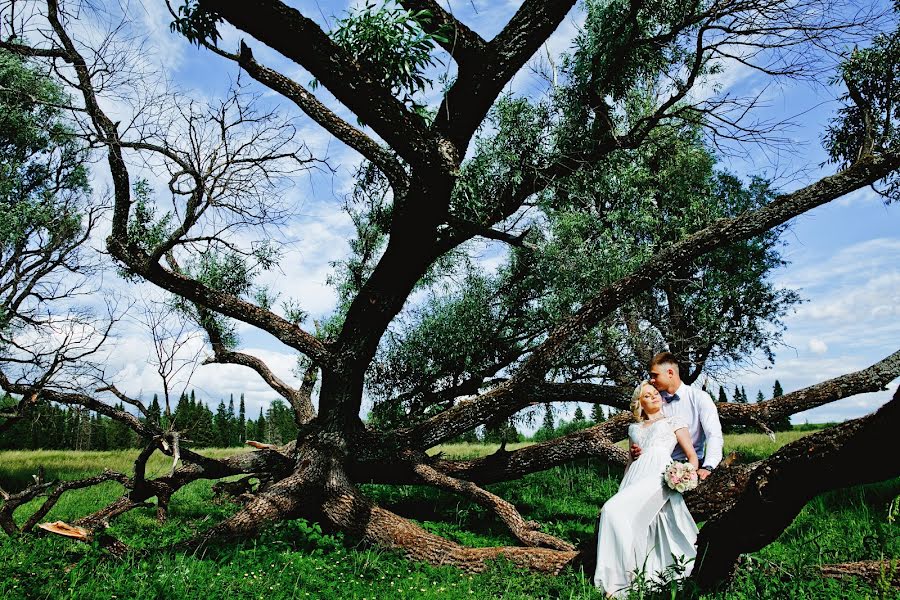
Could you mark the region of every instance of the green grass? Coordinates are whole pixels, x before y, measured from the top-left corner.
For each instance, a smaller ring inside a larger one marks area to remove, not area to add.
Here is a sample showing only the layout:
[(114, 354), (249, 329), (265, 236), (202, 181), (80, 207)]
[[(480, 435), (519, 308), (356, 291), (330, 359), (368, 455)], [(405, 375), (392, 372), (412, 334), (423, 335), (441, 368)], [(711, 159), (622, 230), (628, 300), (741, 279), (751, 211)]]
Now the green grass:
[[(276, 524), (255, 540), (212, 548), (203, 556), (168, 551), (168, 547), (221, 520), (236, 509), (233, 505), (213, 503), (210, 482), (197, 482), (178, 492), (172, 499), (170, 519), (160, 527), (151, 508), (125, 514), (113, 524), (112, 533), (135, 547), (146, 549), (122, 561), (110, 559), (96, 548), (54, 537), (0, 537), (0, 598), (235, 598), (601, 598), (590, 584), (590, 574), (569, 570), (555, 578), (523, 572), (500, 560), (484, 573), (470, 576), (450, 567), (439, 568), (407, 561), (388, 551), (358, 547), (342, 535), (323, 532), (318, 525), (299, 520)], [(900, 492), (899, 480), (833, 492), (814, 499), (779, 539), (744, 563), (731, 587), (711, 598), (753, 598), (894, 597), (864, 583), (822, 580), (809, 574), (813, 565), (900, 555), (897, 526), (886, 522), (887, 506)], [(587, 460), (525, 477), (520, 481), (489, 486), (491, 490), (514, 503), (526, 517), (542, 522), (548, 531), (578, 544), (593, 544), (594, 522), (599, 506), (615, 492), (622, 470)], [(417, 521), (426, 529), (470, 546), (514, 543), (503, 527), (481, 508), (458, 497), (422, 487), (367, 485), (364, 491), (386, 507)], [(129, 473), (136, 452), (4, 452), (0, 454), (0, 485), (9, 490), (11, 482), (23, 482), (43, 464), (49, 477), (77, 478), (109, 468)], [(47, 520), (72, 520), (109, 502), (123, 492), (116, 483), (67, 494), (50, 513)], [(767, 455), (782, 444), (797, 438), (798, 431), (779, 435), (775, 445), (766, 436), (744, 435), (726, 437), (726, 450), (736, 449), (750, 460)], [(465, 445), (435, 448), (449, 456), (482, 456), (496, 447)], [(172, 466), (165, 457), (153, 457), (149, 471), (160, 475)], [(38, 506), (39, 500), (16, 511), (20, 523)], [(208, 451), (219, 457), (235, 449)]]

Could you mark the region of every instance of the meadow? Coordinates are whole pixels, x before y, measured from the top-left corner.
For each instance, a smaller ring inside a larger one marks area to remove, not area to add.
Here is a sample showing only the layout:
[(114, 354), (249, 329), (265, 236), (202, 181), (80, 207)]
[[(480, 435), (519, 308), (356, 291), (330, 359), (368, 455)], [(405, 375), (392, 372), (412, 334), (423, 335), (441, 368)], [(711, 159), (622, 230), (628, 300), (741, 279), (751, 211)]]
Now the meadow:
[[(0, 537), (0, 598), (236, 598), (602, 598), (590, 583), (590, 575), (573, 568), (555, 577), (523, 572), (499, 559), (484, 573), (470, 575), (449, 567), (440, 568), (410, 562), (390, 552), (355, 545), (351, 540), (322, 530), (317, 524), (299, 520), (273, 525), (257, 539), (210, 549), (202, 556), (165, 549), (222, 519), (236, 509), (235, 505), (214, 501), (210, 482), (195, 482), (173, 496), (168, 522), (158, 525), (153, 509), (138, 509), (117, 519), (110, 532), (138, 550), (123, 559), (112, 559), (97, 548), (52, 536)], [(900, 494), (899, 480), (835, 491), (815, 498), (775, 543), (743, 560), (732, 585), (706, 598), (894, 598), (898, 592), (884, 584), (820, 578), (815, 567), (822, 564), (900, 556), (900, 528), (888, 519), (889, 507)], [(489, 488), (514, 503), (526, 517), (541, 521), (549, 532), (581, 545), (591, 545), (598, 506), (615, 492), (622, 470), (587, 460)], [(413, 519), (432, 532), (471, 546), (510, 544), (514, 542), (499, 522), (479, 507), (454, 495), (415, 486), (369, 486), (365, 491), (388, 508)], [(109, 468), (129, 473), (136, 451), (94, 452), (52, 451), (0, 452), (0, 486), (7, 490), (21, 488), (41, 466), (49, 478), (77, 478)], [(111, 483), (66, 494), (46, 520), (73, 520), (105, 505), (122, 493), (121, 485)], [(746, 461), (761, 458), (807, 432), (781, 432), (774, 443), (762, 434), (726, 435), (726, 451), (737, 450)], [(435, 448), (449, 456), (475, 456), (492, 452), (496, 446), (463, 444)], [(635, 589), (634, 598), (697, 596), (692, 590)], [(171, 467), (170, 459), (156, 455), (150, 461), (148, 473), (163, 474)], [(14, 516), (22, 523), (37, 506), (37, 501), (19, 509)], [(211, 449), (204, 452), (213, 456), (233, 453), (236, 449)]]

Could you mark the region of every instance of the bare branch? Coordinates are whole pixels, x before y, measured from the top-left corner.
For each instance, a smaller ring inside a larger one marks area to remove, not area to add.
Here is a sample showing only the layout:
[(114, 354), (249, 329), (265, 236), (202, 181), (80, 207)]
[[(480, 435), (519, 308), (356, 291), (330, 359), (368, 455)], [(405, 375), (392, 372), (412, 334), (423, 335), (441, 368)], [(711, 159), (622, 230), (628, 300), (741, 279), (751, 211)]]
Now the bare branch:
[(314, 96), (299, 84), (285, 77), (276, 71), (263, 66), (255, 60), (249, 47), (242, 40), (239, 54), (235, 55), (223, 51), (213, 46), (205, 46), (219, 55), (235, 61), (254, 79), (292, 101), (311, 118), (340, 140), (357, 151), (374, 164), (386, 175), (397, 195), (402, 195), (408, 186), (407, 175), (403, 167), (390, 150), (379, 145), (363, 133), (336, 115)]
[(94, 390), (98, 393), (107, 392), (112, 393), (117, 398), (124, 403), (133, 406), (138, 409), (145, 418), (147, 417), (147, 409), (141, 401), (131, 398), (123, 393), (114, 385), (111, 384)]
[(117, 127), (99, 106), (90, 69), (60, 21), (57, 0), (48, 0), (48, 19), (77, 75), (77, 86), (84, 96), (86, 110), (99, 137), (106, 144), (114, 188), (114, 210), (112, 224), (112, 235), (107, 241), (110, 252), (136, 272), (163, 288), (193, 301), (205, 304), (233, 318), (244, 319), (270, 333), (283, 342), (326, 364), (329, 359), (329, 353), (321, 342), (295, 325), (266, 310), (226, 293), (212, 289), (196, 281), (164, 269), (145, 252), (128, 241), (128, 221), (132, 202), (129, 172), (122, 155), (123, 142), (119, 135)]

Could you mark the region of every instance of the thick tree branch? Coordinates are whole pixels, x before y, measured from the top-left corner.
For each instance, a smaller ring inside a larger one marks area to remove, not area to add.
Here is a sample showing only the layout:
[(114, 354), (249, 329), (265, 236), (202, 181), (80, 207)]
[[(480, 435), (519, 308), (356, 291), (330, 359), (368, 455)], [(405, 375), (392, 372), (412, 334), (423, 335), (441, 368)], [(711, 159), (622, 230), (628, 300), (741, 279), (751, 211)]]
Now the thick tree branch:
[(575, 0), (525, 0), (517, 12), (498, 35), (487, 46), (481, 54), (483, 60), (477, 65), (460, 65), (458, 78), (447, 94), (438, 111), (433, 128), (449, 139), (460, 157), (464, 155), (472, 136), (485, 117), (502, 89), (536, 52), (558, 26), (574, 4)]
[(782, 448), (755, 468), (750, 475), (745, 491), (706, 522), (698, 538), (698, 558), (692, 576), (702, 587), (708, 589), (731, 577), (739, 554), (757, 551), (775, 540), (813, 496), (827, 490), (884, 480), (900, 475), (900, 461), (886, 459), (894, 454), (896, 424), (900, 418), (900, 388), (893, 398), (873, 414), (837, 425), (821, 432), (806, 436)]
[(574, 563), (579, 555), (577, 551), (562, 551), (543, 548), (501, 547), (477, 548), (466, 548), (446, 539), (427, 532), (414, 523), (376, 505), (359, 493), (348, 480), (333, 476), (330, 491), (321, 508), (326, 517), (333, 525), (366, 543), (400, 552), (411, 560), (424, 561), (434, 565), (450, 564), (469, 572), (479, 572), (485, 569), (489, 560), (502, 556), (518, 566), (537, 571), (557, 574), (566, 566)]
[(871, 585), (876, 586), (884, 582), (896, 589), (900, 589), (900, 571), (896, 559), (891, 560), (882, 560), (862, 561), (822, 565), (817, 568), (820, 576), (839, 579), (854, 578), (862, 579)]
[(396, 195), (402, 195), (408, 186), (406, 171), (390, 150), (380, 145), (360, 131), (339, 117), (302, 86), (278, 72), (262, 65), (254, 59), (251, 49), (242, 41), (239, 54), (229, 53), (209, 44), (205, 44), (206, 48), (215, 53), (238, 63), (252, 78), (294, 102), (303, 112), (338, 139), (357, 151), (381, 170), (389, 180)]
[[(291, 322), (266, 309), (227, 293), (210, 288), (195, 280), (164, 268), (157, 263), (151, 262), (147, 254), (115, 237), (109, 237), (107, 241), (107, 246), (111, 253), (147, 280), (168, 291), (194, 303), (201, 304), (217, 312), (255, 326), (272, 335), (280, 341), (315, 360), (328, 365), (331, 361), (331, 353), (323, 342)], [(127, 207), (117, 207), (117, 211)]]
[(486, 50), (487, 42), (478, 34), (472, 30), (447, 11), (436, 0), (399, 0), (400, 4), (408, 10), (413, 11), (427, 10), (431, 17), (428, 22), (420, 22), (420, 26), (428, 33), (442, 33), (449, 41), (439, 43), (453, 58), (461, 68), (468, 68), (468, 65), (482, 59)]
[(0, 40), (0, 48), (20, 56), (40, 58), (58, 58), (69, 62), (68, 53), (62, 48), (38, 48), (29, 46), (24, 44), (20, 44), (13, 41), (4, 41)]
[(488, 239), (492, 239), (504, 242), (512, 246), (534, 249), (538, 247), (524, 239), (528, 233), (528, 229), (517, 235), (504, 231), (497, 230), (478, 223), (455, 218), (451, 218), (448, 222), (456, 230), (464, 233), (466, 237), (470, 237), (479, 236)]
[(85, 394), (69, 393), (47, 388), (36, 389), (32, 386), (24, 384), (18, 384), (10, 382), (4, 373), (0, 372), (0, 386), (6, 393), (24, 395), (37, 393), (41, 400), (55, 402), (71, 406), (80, 406), (119, 421), (125, 424), (141, 437), (152, 437), (161, 433), (154, 424), (143, 422), (126, 411), (119, 410)]
[[(623, 401), (632, 391), (616, 386), (581, 383), (553, 383), (539, 382), (530, 387), (523, 386), (511, 394), (508, 381), (472, 399), (461, 401), (451, 408), (415, 427), (397, 432), (397, 436), (412, 447), (426, 449), (463, 432), (468, 431), (492, 419), (505, 418), (525, 408), (548, 402), (580, 401), (603, 404), (624, 409), (628, 407), (628, 401)], [(497, 405), (505, 407), (502, 415), (497, 412)]]
[(147, 410), (143, 403), (124, 394), (114, 385), (110, 383), (110, 385), (99, 388), (95, 390), (97, 393), (106, 392), (110, 392), (123, 403), (136, 407), (144, 417), (147, 418)]
[(311, 389), (294, 389), (274, 374), (264, 361), (254, 356), (244, 353), (232, 351), (227, 348), (222, 338), (221, 332), (207, 310), (198, 304), (196, 307), (201, 317), (201, 321), (211, 343), (214, 353), (213, 357), (205, 360), (203, 364), (234, 364), (244, 366), (254, 370), (272, 389), (288, 401), (294, 412), (296, 421), (299, 425), (309, 422), (316, 415), (310, 398)]
[[(510, 452), (499, 452), (495, 455), (473, 460), (443, 460), (434, 464), (435, 468), (452, 476), (482, 484), (509, 480), (586, 457), (602, 457), (611, 462), (625, 463), (626, 454), (612, 444), (625, 437), (633, 416), (628, 412), (623, 412), (596, 426), (559, 438)], [(900, 375), (900, 350), (865, 369), (851, 373), (757, 404), (716, 403), (722, 424), (745, 424), (757, 426), (850, 396), (879, 390)], [(689, 506), (699, 521), (708, 516), (713, 508), (723, 506), (727, 499), (742, 488), (750, 471), (745, 465), (717, 470), (709, 485), (701, 486), (697, 493), (688, 495)], [(613, 386), (600, 386), (593, 384), (542, 384), (545, 401), (554, 402), (564, 401), (597, 402), (626, 410), (629, 404), (630, 390)]]
[(22, 531), (27, 532), (31, 531), (47, 514), (56, 504), (60, 498), (65, 492), (76, 489), (81, 489), (109, 481), (116, 481), (127, 487), (132, 486), (132, 480), (123, 474), (115, 472), (106, 469), (103, 473), (94, 477), (73, 481), (67, 481), (59, 483), (41, 506), (25, 523), (22, 527)]
[(429, 171), (446, 172), (453, 170), (461, 159), (450, 145), (435, 137), (428, 129), (424, 121), (393, 96), (387, 88), (373, 78), (341, 48), (328, 37), (317, 24), (294, 9), (277, 0), (260, 0), (249, 11), (245, 3), (234, 0), (200, 0), (199, 7), (209, 10), (305, 68), (340, 101), (371, 127), (411, 166), (424, 168)]
[(526, 521), (511, 503), (470, 482), (451, 477), (421, 462), (412, 468), (424, 483), (432, 485), (458, 493), (472, 500), (477, 504), (491, 511), (506, 524), (512, 534), (524, 545), (535, 547), (545, 547), (561, 550), (570, 551), (576, 549), (573, 545), (558, 538), (539, 531), (540, 524), (532, 521)]
[(632, 297), (649, 289), (673, 269), (723, 245), (755, 236), (787, 221), (796, 216), (880, 179), (900, 167), (900, 152), (894, 151), (864, 158), (845, 170), (791, 193), (781, 195), (767, 205), (732, 218), (720, 219), (706, 228), (660, 251), (626, 276), (604, 289), (586, 303), (577, 313), (557, 327), (509, 380), (471, 401), (458, 405), (407, 431), (398, 432), (399, 437), (410, 441), (414, 447), (422, 443), (427, 447), (471, 429), (471, 422), (486, 418), (505, 418), (520, 410), (519, 394), (541, 380), (557, 358), (605, 317)]
[[(83, 479), (61, 482), (45, 482), (40, 478), (33, 484), (14, 494), (3, 494), (3, 503), (0, 507), (0, 526), (10, 537), (20, 532), (30, 532), (37, 524), (53, 507), (64, 493), (70, 490), (88, 487), (113, 480), (129, 487), (131, 480), (123, 474), (107, 470), (99, 475)], [(53, 490), (45, 501), (31, 517), (26, 521), (20, 529), (15, 523), (13, 516), (16, 509), (26, 503), (45, 494), (50, 489)]]
[(761, 422), (770, 426), (782, 418), (832, 402), (848, 396), (882, 390), (894, 379), (900, 376), (900, 349), (880, 361), (862, 370), (840, 376), (776, 398), (753, 404), (717, 403), (720, 419), (723, 423), (753, 425)]
[(631, 413), (623, 412), (598, 425), (551, 440), (512, 451), (500, 451), (482, 458), (466, 460), (437, 460), (432, 466), (441, 472), (457, 478), (475, 482), (481, 485), (519, 478), (527, 474), (545, 470), (568, 463), (580, 458), (595, 457), (614, 464), (626, 464), (628, 456), (626, 452), (614, 444), (626, 435), (628, 426), (634, 421)]

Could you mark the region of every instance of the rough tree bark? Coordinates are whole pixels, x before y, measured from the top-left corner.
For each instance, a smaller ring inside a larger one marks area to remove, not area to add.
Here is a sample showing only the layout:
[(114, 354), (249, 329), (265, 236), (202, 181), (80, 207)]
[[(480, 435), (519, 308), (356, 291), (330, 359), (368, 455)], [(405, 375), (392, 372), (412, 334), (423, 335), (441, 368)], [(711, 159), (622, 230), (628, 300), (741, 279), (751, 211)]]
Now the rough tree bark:
[(813, 496), (825, 490), (900, 477), (900, 461), (878, 459), (892, 456), (895, 450), (893, 436), (900, 413), (900, 387), (891, 400), (872, 415), (849, 421), (803, 438), (784, 447), (754, 468), (750, 473), (742, 493), (731, 501), (720, 506), (718, 511), (703, 525), (698, 540), (698, 558), (692, 577), (704, 588), (709, 588), (730, 578), (740, 554), (756, 551), (775, 540)]

